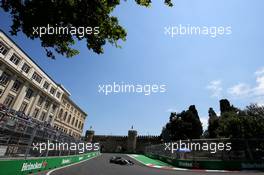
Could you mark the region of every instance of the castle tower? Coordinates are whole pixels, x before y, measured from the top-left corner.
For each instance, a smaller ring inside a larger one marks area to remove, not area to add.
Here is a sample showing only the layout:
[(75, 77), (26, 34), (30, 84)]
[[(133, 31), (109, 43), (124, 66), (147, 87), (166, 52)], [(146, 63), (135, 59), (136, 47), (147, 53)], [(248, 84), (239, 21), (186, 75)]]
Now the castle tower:
[(137, 135), (137, 131), (132, 129), (134, 128), (132, 126), (131, 130), (128, 131), (128, 135), (127, 146), (127, 151), (130, 153), (135, 153), (136, 149)]
[(87, 141), (88, 142), (92, 142), (93, 141), (93, 137), (95, 132), (91, 129), (90, 129), (86, 131), (85, 137)]

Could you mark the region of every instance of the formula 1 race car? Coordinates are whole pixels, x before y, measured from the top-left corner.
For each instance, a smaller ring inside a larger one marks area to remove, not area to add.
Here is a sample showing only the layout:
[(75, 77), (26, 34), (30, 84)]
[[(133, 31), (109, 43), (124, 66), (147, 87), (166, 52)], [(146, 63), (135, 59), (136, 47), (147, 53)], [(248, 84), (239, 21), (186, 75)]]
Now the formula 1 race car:
[(112, 163), (118, 164), (121, 165), (133, 165), (134, 163), (130, 160), (125, 159), (125, 158), (113, 156), (114, 157), (111, 157), (109, 162)]

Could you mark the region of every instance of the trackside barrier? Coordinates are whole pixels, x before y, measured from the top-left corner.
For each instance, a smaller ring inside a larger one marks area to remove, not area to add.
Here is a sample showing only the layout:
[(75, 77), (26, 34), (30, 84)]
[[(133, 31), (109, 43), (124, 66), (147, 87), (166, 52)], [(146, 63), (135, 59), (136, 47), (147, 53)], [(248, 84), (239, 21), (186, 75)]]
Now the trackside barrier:
[(262, 161), (244, 161), (232, 160), (228, 161), (218, 160), (189, 160), (173, 159), (168, 157), (156, 155), (148, 154), (144, 154), (148, 157), (155, 159), (157, 159), (170, 164), (176, 167), (194, 169), (199, 169), (218, 170), (264, 170), (264, 160)]
[(98, 152), (91, 152), (89, 153), (71, 156), (52, 157), (40, 158), (35, 158), (23, 160), (22, 159), (16, 160), (0, 160), (0, 175), (25, 175), (39, 172), (53, 169), (59, 167), (61, 167), (75, 163), (95, 157), (101, 154)]

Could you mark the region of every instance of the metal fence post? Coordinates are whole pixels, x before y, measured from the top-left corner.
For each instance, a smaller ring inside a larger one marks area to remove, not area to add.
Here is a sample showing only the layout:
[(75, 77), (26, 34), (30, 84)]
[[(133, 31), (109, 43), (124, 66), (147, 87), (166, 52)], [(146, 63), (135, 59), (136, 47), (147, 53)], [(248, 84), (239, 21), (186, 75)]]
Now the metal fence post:
[(35, 135), (36, 135), (37, 129), (38, 128), (34, 128), (33, 133), (32, 133), (28, 144), (26, 148), (25, 157), (23, 158), (27, 159), (27, 157), (30, 151), (32, 143), (33, 143)]

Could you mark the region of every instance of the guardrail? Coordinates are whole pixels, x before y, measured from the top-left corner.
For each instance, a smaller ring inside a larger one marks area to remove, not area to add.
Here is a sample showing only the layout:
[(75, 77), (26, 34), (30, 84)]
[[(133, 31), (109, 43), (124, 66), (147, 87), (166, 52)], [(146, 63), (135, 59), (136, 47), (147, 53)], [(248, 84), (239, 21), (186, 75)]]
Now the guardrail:
[(8, 159), (0, 160), (0, 166), (1, 168), (0, 175), (26, 175), (50, 170), (56, 168), (61, 167), (75, 163), (90, 159), (94, 157), (98, 156), (101, 154), (98, 152), (91, 152), (89, 153), (77, 155), (67, 156), (51, 157), (39, 158), (19, 159), (7, 160)]

